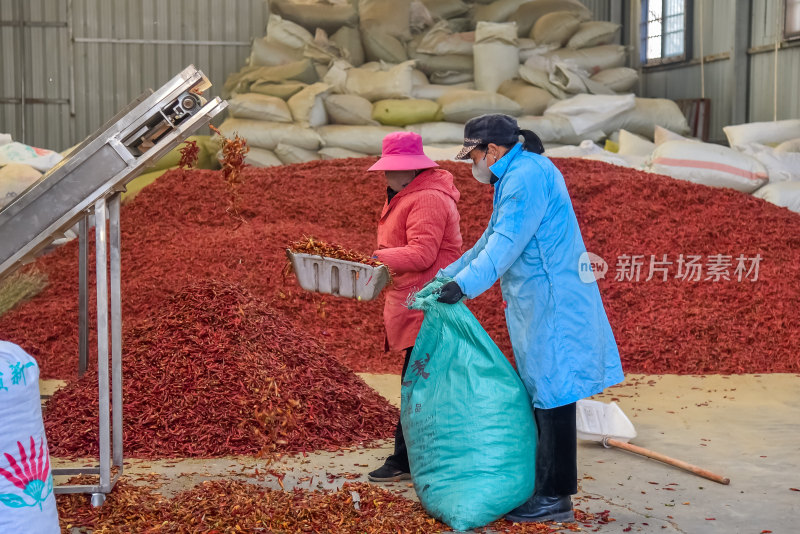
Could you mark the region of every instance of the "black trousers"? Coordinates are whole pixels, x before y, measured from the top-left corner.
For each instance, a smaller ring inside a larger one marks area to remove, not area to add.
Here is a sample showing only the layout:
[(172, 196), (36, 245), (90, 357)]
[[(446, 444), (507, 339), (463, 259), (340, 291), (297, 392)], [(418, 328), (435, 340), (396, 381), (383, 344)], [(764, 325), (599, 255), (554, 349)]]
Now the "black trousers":
[[(401, 420), (399, 418), (395, 432), (395, 441), (393, 454), (388, 457), (384, 464), (405, 472), (410, 472), (408, 453), (403, 433)], [(401, 383), (408, 367), (411, 354), (413, 350), (413, 346), (405, 350), (405, 355), (404, 362), (400, 379)]]
[(536, 453), (536, 468), (535, 495), (548, 496), (563, 496), (577, 494), (577, 444), (576, 421), (576, 403), (550, 409), (534, 408), (534, 416), (538, 430), (538, 443)]

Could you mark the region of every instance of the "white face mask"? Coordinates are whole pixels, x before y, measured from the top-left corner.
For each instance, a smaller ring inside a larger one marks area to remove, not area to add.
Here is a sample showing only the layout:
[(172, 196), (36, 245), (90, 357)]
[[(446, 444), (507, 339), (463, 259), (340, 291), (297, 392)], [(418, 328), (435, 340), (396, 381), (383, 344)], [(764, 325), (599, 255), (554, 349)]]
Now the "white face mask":
[(477, 164), (473, 162), (472, 169), (472, 173), (474, 178), (481, 183), (486, 184), (491, 184), (492, 174), (487, 164), (486, 157), (488, 156), (488, 152)]

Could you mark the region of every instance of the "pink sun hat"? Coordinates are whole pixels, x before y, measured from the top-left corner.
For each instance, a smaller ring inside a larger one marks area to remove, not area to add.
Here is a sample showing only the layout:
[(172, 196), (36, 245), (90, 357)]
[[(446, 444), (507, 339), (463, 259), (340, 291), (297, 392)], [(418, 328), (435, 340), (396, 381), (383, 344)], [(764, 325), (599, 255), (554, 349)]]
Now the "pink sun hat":
[(438, 164), (426, 156), (423, 151), (422, 139), (419, 134), (412, 132), (393, 132), (383, 138), (381, 158), (367, 170), (372, 171), (393, 171), (425, 169), (438, 167)]

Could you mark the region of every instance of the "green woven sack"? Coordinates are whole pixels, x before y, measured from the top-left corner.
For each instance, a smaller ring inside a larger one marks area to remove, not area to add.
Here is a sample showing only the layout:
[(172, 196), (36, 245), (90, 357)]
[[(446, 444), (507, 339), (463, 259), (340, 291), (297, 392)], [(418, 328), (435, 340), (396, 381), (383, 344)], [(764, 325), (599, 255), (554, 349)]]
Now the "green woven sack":
[(450, 305), (437, 302), (439, 288), (447, 281), (437, 279), (419, 292), (410, 307), (425, 311), (424, 320), (402, 385), (401, 416), (415, 490), (428, 513), (457, 530), (466, 530), (486, 525), (525, 502), (533, 494), (535, 478), (536, 429), (530, 400), (518, 375), (464, 303)]

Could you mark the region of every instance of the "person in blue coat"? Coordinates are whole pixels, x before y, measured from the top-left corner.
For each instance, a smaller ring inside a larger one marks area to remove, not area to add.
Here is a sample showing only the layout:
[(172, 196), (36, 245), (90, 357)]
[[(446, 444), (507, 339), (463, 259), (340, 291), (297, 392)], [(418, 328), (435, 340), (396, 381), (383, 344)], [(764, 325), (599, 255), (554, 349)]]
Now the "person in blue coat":
[(465, 142), (458, 159), (472, 159), (474, 177), (480, 182), (494, 186), (493, 212), (487, 228), (476, 244), (456, 261), (438, 272), (437, 276), (453, 279), (441, 288), (439, 301), (454, 304), (464, 297), (471, 299), (480, 295), (500, 279), (507, 325), (519, 374), (529, 394), (538, 430), (535, 490), (529, 501), (507, 514), (506, 518), (515, 522), (574, 521), (571, 496), (577, 492), (576, 401), (598, 393), (624, 379), (618, 350), (594, 276), (581, 275), (581, 266), (586, 270), (586, 250), (563, 176), (549, 159), (541, 155), (544, 150), (541, 141), (532, 131), (520, 130), (514, 118), (497, 113), (473, 118), (465, 126)]

